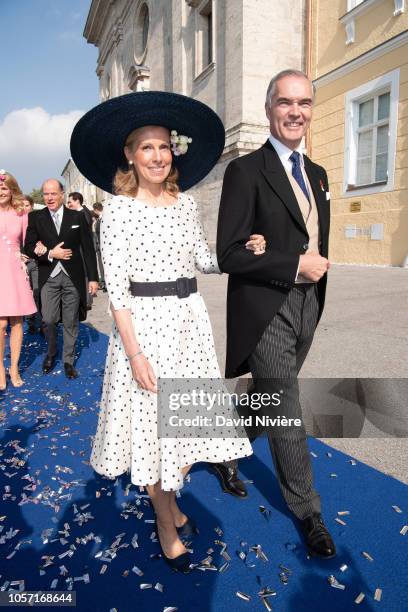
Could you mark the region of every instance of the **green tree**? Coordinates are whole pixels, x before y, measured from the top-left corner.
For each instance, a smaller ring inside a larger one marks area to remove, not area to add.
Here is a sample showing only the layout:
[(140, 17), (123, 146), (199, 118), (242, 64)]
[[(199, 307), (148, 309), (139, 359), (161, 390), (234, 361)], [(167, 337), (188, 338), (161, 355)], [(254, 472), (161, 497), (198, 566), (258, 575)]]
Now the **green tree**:
[(40, 188), (33, 188), (29, 195), (33, 198), (34, 202), (40, 204), (44, 205), (44, 203), (42, 191)]

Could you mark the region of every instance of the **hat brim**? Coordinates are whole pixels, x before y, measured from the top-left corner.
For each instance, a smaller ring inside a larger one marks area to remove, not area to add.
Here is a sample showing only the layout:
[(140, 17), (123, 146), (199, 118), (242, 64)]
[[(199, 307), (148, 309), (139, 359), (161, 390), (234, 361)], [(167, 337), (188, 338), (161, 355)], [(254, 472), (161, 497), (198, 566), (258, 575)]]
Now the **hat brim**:
[(147, 91), (127, 94), (107, 100), (90, 110), (78, 121), (72, 133), (70, 145), (72, 158), (80, 172), (93, 184), (107, 192), (113, 193), (113, 179), (117, 170), (129, 168), (123, 151), (127, 137), (133, 130), (143, 126), (154, 125), (165, 127), (193, 139), (185, 155), (173, 156), (173, 162), (179, 172), (179, 186), (182, 191), (189, 189), (203, 179), (215, 165), (222, 153), (225, 142), (225, 131), (221, 120), (212, 109), (197, 100), (175, 93), (156, 91)]

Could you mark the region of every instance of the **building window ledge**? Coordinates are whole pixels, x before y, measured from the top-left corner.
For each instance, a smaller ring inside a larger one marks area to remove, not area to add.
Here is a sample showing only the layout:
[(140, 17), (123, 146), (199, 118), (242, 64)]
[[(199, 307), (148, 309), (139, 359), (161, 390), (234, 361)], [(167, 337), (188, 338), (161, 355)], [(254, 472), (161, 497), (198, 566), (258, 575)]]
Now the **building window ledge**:
[[(355, 42), (355, 19), (364, 14), (374, 6), (383, 0), (364, 0), (352, 8), (338, 20), (345, 26), (346, 40), (346, 45), (349, 45)], [(394, 8), (393, 15), (396, 17), (405, 12), (405, 0), (394, 0)]]
[(194, 79), (194, 84), (198, 84), (205, 80), (208, 75), (212, 73), (215, 69), (215, 62), (212, 62), (206, 66)]
[(352, 184), (347, 185), (346, 190), (348, 192), (354, 191), (358, 191), (364, 189), (387, 185), (388, 181), (389, 180), (385, 180), (381, 181), (378, 181), (371, 183), (354, 185)]

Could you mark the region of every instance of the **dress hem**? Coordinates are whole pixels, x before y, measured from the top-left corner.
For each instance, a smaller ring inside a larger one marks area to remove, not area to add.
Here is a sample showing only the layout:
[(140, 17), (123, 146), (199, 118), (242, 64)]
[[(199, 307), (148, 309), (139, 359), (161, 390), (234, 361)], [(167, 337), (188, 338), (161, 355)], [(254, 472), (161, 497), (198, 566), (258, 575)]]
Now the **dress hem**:
[[(162, 479), (158, 479), (154, 481), (141, 483), (132, 479), (132, 475), (131, 468), (129, 467), (113, 476), (109, 476), (107, 473), (95, 468), (91, 461), (90, 464), (93, 470), (98, 474), (110, 480), (114, 480), (125, 474), (129, 473), (131, 482), (134, 486), (143, 487), (152, 486), (158, 483)], [(193, 466), (198, 463), (221, 463), (225, 461), (228, 461), (240, 459), (251, 456), (253, 453), (253, 449), (250, 452), (243, 454), (236, 455), (235, 457), (231, 457), (227, 459), (215, 459), (211, 460), (207, 459), (201, 459), (188, 464), (179, 468), (181, 472), (184, 468), (189, 466)], [(184, 476), (180, 485), (172, 488), (162, 488), (163, 491), (177, 491), (182, 489), (184, 485)]]

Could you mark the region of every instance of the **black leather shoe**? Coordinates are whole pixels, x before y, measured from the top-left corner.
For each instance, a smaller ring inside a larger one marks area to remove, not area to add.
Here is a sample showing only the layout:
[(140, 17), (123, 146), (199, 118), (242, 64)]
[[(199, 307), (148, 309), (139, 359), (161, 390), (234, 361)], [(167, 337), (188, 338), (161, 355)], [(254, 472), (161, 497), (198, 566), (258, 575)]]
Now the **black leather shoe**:
[(247, 491), (244, 484), (238, 475), (237, 463), (235, 460), (223, 463), (215, 463), (211, 465), (221, 481), (222, 490), (237, 497), (243, 498), (247, 497)]
[(51, 357), (47, 355), (43, 362), (42, 369), (45, 374), (49, 373), (53, 368), (55, 364), (55, 357)]
[(78, 377), (78, 373), (76, 369), (74, 368), (72, 364), (66, 363), (64, 363), (64, 368), (65, 374), (68, 379), (75, 379)]
[(326, 527), (320, 514), (315, 513), (301, 521), (303, 531), (305, 535), (307, 545), (311, 554), (326, 558), (333, 558), (336, 554), (336, 548), (331, 536)]

